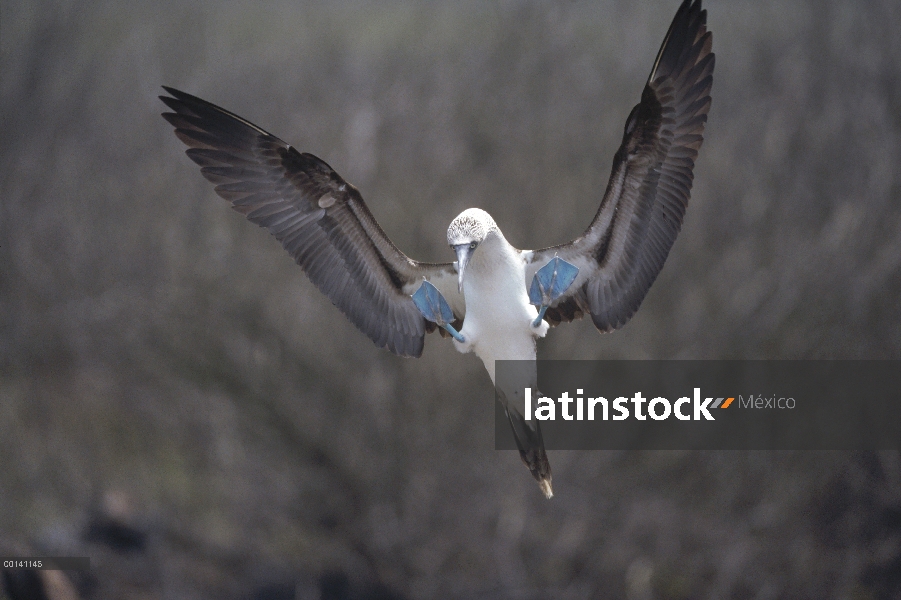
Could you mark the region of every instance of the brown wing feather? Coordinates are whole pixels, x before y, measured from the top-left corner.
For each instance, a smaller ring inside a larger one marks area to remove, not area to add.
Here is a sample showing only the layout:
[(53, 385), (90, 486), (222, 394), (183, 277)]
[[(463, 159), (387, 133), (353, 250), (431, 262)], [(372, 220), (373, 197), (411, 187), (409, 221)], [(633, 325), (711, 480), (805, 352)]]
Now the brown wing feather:
[(640, 102), (627, 119), (622, 143), (615, 156), (610, 181), (596, 216), (584, 235), (571, 243), (533, 252), (528, 277), (555, 255), (575, 263), (581, 270), (571, 292), (547, 312), (548, 322), (554, 325), (577, 318), (589, 311), (598, 330), (609, 331), (623, 326), (637, 310), (660, 271), (680, 230), (692, 187), (694, 162), (698, 154), (709, 109), (714, 59), (711, 34), (706, 27), (706, 11), (702, 10), (700, 1), (685, 0), (678, 10), (659, 52)]
[(162, 114), (175, 128), (175, 133), (189, 148), (186, 153), (201, 169), (202, 174), (216, 186), (215, 191), (252, 222), (268, 229), (294, 258), (317, 287), (362, 331), (378, 346), (404, 356), (420, 356), (425, 334), (435, 327), (423, 319), (408, 295), (422, 279), (456, 277), (451, 263), (437, 264), (419, 263), (408, 258), (392, 244), (372, 216), (358, 191), (323, 161), (313, 155), (299, 152), (278, 138), (236, 115), (198, 98), (168, 87), (169, 97), (159, 97), (175, 112)]

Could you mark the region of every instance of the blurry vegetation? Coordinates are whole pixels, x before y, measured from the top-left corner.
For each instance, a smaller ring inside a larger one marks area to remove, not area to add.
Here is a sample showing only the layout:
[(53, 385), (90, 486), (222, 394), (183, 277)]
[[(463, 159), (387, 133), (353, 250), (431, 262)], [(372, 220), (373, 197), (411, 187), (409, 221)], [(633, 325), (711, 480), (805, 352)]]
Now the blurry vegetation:
[[(493, 451), (491, 385), (480, 363), (433, 335), (421, 360), (403, 360), (378, 350), (322, 297), (274, 240), (226, 207), (188, 159), (160, 114), (160, 84), (175, 86), (227, 108), (325, 160), (361, 190), (373, 213), (400, 248), (420, 260), (450, 260), (445, 227), (464, 207), (479, 206), (493, 214), (514, 246), (539, 247), (579, 236), (597, 208), (626, 116), (638, 97), (677, 1), (391, 3), (124, 3), (59, 1), (0, 4), (0, 551), (91, 555), (93, 569), (73, 579), (84, 598), (894, 598), (901, 596), (901, 468), (897, 454), (552, 452), (557, 498), (544, 502), (515, 453)], [(623, 330), (603, 337), (584, 321), (553, 330), (539, 350), (544, 358), (901, 358), (901, 4), (888, 0), (856, 2), (713, 0), (707, 5), (717, 60), (709, 124), (683, 233), (639, 313)]]

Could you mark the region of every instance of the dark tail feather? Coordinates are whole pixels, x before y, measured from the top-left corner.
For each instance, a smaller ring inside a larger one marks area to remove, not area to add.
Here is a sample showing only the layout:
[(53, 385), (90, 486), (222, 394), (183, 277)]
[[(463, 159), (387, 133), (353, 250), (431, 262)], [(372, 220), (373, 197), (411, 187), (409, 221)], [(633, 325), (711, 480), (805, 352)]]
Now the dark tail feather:
[(540, 427), (537, 421), (533, 421), (534, 429), (518, 411), (505, 408), (522, 460), (537, 481), (544, 495), (549, 499), (553, 496), (551, 468), (546, 453)]

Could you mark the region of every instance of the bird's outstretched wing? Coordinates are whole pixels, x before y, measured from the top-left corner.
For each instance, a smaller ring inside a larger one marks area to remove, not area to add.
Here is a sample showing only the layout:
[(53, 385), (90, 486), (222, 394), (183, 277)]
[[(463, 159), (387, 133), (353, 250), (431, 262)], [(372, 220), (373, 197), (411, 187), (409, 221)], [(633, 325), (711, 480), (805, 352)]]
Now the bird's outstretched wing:
[(452, 263), (420, 263), (407, 257), (389, 240), (366, 206), (359, 192), (323, 161), (309, 153), (301, 153), (283, 141), (238, 116), (201, 99), (169, 87), (163, 87), (170, 95), (159, 98), (174, 111), (162, 115), (175, 129), (176, 136), (189, 147), (186, 154), (201, 167), (202, 174), (216, 186), (215, 191), (251, 221), (269, 230), (307, 273), (310, 279), (346, 316), (378, 346), (402, 356), (419, 356), (423, 350), (424, 334), (435, 329), (435, 324), (426, 321), (409, 298), (425, 277), (436, 285), (451, 305), (458, 319), (464, 316), (463, 299), (456, 286), (456, 273)]
[(546, 319), (553, 325), (589, 314), (600, 331), (609, 331), (623, 326), (636, 311), (661, 269), (681, 227), (693, 181), (693, 168), (700, 146), (709, 108), (714, 64), (711, 35), (706, 26), (706, 11), (701, 9), (701, 0), (684, 0), (666, 35), (639, 103), (628, 117), (621, 146), (615, 156), (610, 180), (598, 211), (584, 235), (570, 243), (532, 252), (528, 257), (527, 285), (537, 270), (556, 255), (581, 268), (578, 277), (567, 293), (548, 310)]

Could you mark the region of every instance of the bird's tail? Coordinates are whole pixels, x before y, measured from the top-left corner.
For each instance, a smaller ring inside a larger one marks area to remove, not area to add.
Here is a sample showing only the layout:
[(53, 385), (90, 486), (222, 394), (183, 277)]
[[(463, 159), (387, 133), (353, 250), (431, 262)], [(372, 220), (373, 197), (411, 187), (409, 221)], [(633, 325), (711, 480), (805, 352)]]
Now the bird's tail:
[(524, 418), (513, 406), (505, 408), (514, 436), (522, 460), (537, 481), (541, 490), (549, 500), (553, 495), (551, 468), (546, 453), (540, 427), (537, 421), (527, 422)]

